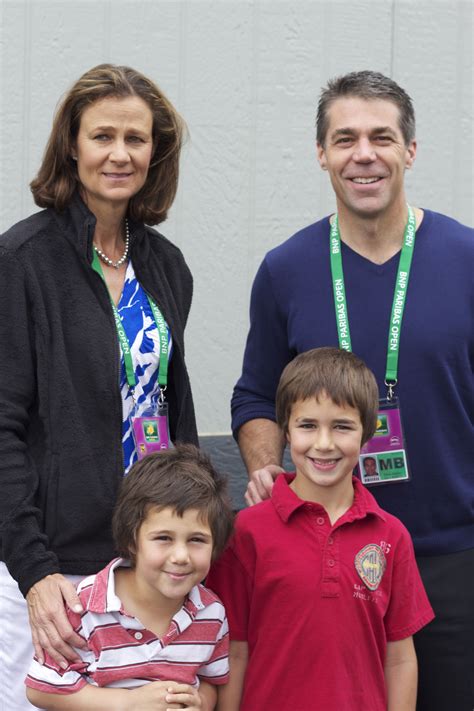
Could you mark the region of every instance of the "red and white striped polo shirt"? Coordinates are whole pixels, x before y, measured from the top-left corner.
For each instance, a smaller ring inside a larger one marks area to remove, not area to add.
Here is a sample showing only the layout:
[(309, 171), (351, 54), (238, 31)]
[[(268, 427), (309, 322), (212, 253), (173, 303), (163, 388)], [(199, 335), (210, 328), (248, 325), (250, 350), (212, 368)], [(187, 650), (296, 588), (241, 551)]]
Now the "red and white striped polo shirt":
[(25, 682), (27, 686), (47, 693), (68, 694), (76, 692), (88, 683), (101, 687), (135, 688), (151, 681), (167, 680), (199, 686), (198, 676), (213, 684), (225, 684), (228, 680), (228, 626), (224, 608), (217, 596), (200, 584), (193, 587), (180, 610), (175, 614), (165, 635), (160, 638), (144, 627), (138, 619), (125, 613), (120, 600), (115, 593), (114, 569), (130, 563), (118, 558), (97, 574), (86, 578), (78, 585), (78, 593), (85, 611), (81, 616), (67, 609), (68, 617), (75, 631), (88, 641), (88, 650), (75, 649), (83, 661), (63, 670), (48, 655), (43, 666), (33, 659)]

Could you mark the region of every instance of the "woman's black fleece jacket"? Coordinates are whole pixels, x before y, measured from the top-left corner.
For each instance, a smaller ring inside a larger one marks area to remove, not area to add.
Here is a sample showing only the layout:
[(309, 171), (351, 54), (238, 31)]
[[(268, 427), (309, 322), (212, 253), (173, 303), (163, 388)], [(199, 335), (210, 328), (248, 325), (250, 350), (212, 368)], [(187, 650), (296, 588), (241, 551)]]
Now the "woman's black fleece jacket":
[[(115, 555), (110, 531), (112, 512), (123, 471), (122, 436), (122, 406), (119, 385), (120, 350), (110, 300), (103, 280), (91, 267), (95, 218), (77, 195), (63, 214), (48, 208), (15, 225), (0, 238), (0, 526), (1, 556), (25, 596), (34, 583), (54, 572), (87, 575), (98, 571)], [(192, 299), (192, 277), (179, 249), (157, 232), (141, 224), (130, 222), (131, 240), (130, 253), (137, 279), (158, 305), (172, 331), (173, 356), (170, 362), (168, 394), (171, 440), (198, 444), (190, 384), (184, 361), (183, 334)]]

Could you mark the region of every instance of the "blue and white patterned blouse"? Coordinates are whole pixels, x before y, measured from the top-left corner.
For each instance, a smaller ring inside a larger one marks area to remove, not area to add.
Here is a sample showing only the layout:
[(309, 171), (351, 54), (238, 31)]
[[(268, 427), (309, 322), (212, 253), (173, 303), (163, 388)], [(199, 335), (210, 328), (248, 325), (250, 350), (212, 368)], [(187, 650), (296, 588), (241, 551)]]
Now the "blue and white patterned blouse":
[[(128, 262), (122, 294), (117, 309), (122, 319), (122, 323), (129, 342), (137, 382), (135, 388), (135, 397), (138, 407), (137, 415), (146, 410), (159, 395), (158, 372), (160, 347), (158, 330), (145, 292), (137, 280), (131, 261)], [(129, 419), (129, 415), (133, 406), (133, 401), (126, 377), (124, 359), (121, 353), (120, 384), (123, 414), (122, 435), (125, 475), (137, 459), (136, 451)], [(172, 338), (168, 327), (169, 358), (171, 356)]]

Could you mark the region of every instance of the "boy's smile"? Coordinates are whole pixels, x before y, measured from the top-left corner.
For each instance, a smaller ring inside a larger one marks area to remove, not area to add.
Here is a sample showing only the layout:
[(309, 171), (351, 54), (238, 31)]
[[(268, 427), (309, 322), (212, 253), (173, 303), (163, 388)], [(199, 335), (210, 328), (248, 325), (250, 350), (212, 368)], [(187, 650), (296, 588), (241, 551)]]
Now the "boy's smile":
[(362, 424), (358, 410), (348, 405), (337, 405), (323, 393), (319, 399), (313, 398), (297, 402), (293, 405), (289, 420), (287, 437), (293, 462), (296, 468), (296, 476), (292, 483), (291, 487), (299, 497), (305, 500), (319, 502), (321, 494), (327, 499), (328, 490), (337, 495), (352, 491), (352, 472), (357, 463), (360, 451), (362, 434)]

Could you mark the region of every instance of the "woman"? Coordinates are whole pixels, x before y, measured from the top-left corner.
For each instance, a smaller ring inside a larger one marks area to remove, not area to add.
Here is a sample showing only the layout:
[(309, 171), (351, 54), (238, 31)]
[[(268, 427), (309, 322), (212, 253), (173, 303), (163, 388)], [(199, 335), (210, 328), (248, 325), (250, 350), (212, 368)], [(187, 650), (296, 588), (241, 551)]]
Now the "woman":
[(127, 67), (102, 64), (85, 73), (70, 90), (58, 110), (40, 170), (31, 187), (36, 204), (46, 209), (13, 226), (0, 240), (0, 463), (2, 560), (0, 574), (0, 664), (8, 711), (29, 707), (24, 698), (23, 679), (33, 651), (28, 626), (20, 621), (26, 614), (26, 597), (34, 649), (40, 660), (47, 649), (60, 663), (76, 657), (71, 645), (82, 645), (64, 616), (64, 601), (71, 606), (79, 605), (71, 577), (97, 572), (113, 555), (110, 522), (118, 484), (137, 456), (130, 417), (164, 400), (169, 409), (170, 440), (198, 443), (190, 385), (184, 361), (183, 333), (192, 298), (192, 277), (179, 250), (147, 225), (164, 221), (176, 193), (183, 123), (169, 101), (149, 79)]

